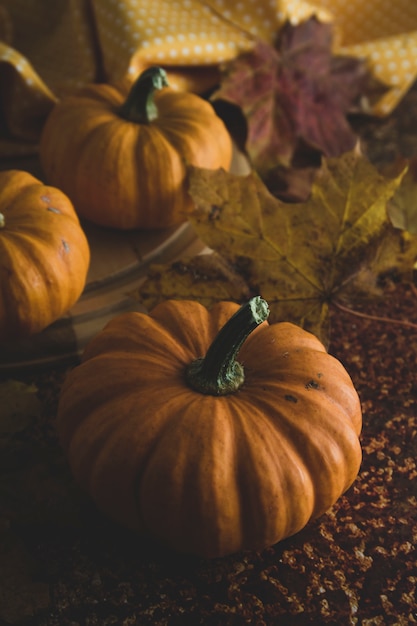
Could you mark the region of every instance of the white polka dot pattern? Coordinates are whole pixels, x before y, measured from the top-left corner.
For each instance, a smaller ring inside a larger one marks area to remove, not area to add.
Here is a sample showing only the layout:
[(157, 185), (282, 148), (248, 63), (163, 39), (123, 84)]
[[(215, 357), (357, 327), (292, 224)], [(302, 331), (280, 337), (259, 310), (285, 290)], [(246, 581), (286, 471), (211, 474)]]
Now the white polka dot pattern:
[(131, 74), (141, 64), (156, 63), (162, 65), (210, 65), (235, 58), (241, 51), (249, 49), (251, 43), (247, 33), (238, 28), (217, 10), (212, 7), (220, 2), (213, 2), (211, 6), (198, 0), (185, 0), (154, 2), (147, 0), (127, 0), (123, 3), (118, 0), (108, 0), (104, 2), (95, 1), (95, 13), (107, 71), (111, 79), (115, 79), (130, 69)]
[(417, 32), (394, 36), (393, 37), (347, 47), (341, 51), (355, 56), (368, 58), (376, 77), (391, 87), (387, 94), (382, 97), (375, 106), (374, 113), (378, 115), (384, 115), (390, 112), (411, 86), (417, 78)]

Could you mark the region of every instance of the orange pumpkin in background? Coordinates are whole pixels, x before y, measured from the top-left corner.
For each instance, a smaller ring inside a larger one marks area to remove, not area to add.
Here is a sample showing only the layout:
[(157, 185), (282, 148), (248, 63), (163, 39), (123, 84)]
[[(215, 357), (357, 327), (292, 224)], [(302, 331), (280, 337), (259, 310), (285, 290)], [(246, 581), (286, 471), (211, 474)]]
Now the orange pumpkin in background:
[(206, 557), (218, 557), (241, 550), (262, 549), (300, 530), (313, 518), (325, 512), (354, 481), (361, 463), (360, 433), (362, 421), (359, 397), (348, 374), (340, 362), (330, 355), (316, 337), (291, 323), (267, 324), (268, 305), (258, 296), (241, 307), (231, 302), (220, 302), (209, 310), (193, 301), (164, 301), (148, 314), (132, 312), (115, 317), (87, 346), (81, 364), (72, 370), (65, 381), (60, 397), (57, 421), (58, 432), (76, 480), (91, 494), (98, 507), (121, 525), (152, 535), (175, 550)]
[(85, 286), (90, 258), (89, 245), (70, 200), (60, 190), (46, 185), (25, 171), (10, 170), (0, 172), (0, 271), (1, 275), (0, 300), (0, 341), (32, 335), (40, 331), (66, 313), (79, 298)]
[(210, 103), (193, 93), (177, 91), (168, 87), (166, 73), (161, 68), (151, 67), (144, 71), (133, 85), (126, 101), (122, 92), (114, 86), (103, 84), (88, 86), (75, 95), (58, 102), (47, 119), (40, 141), (40, 156), (43, 169), (49, 182), (63, 190), (71, 199), (79, 215), (98, 225), (120, 229), (155, 229), (172, 227), (185, 221), (193, 203), (187, 191), (186, 174), (188, 164), (210, 169), (229, 168), (232, 156), (232, 143), (228, 131)]

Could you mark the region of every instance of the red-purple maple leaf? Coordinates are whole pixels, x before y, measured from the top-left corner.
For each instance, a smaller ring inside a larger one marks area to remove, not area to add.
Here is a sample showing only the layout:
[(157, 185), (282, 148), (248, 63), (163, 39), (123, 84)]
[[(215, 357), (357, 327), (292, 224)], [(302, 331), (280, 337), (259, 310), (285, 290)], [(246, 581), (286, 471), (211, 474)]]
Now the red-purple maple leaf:
[(297, 159), (298, 154), (307, 151), (324, 154), (327, 158), (337, 156), (352, 149), (357, 138), (347, 119), (347, 113), (360, 109), (360, 101), (382, 90), (371, 76), (365, 61), (356, 58), (337, 56), (332, 54), (332, 26), (312, 18), (296, 26), (284, 25), (274, 46), (262, 41), (257, 42), (253, 50), (241, 56), (226, 66), (221, 86), (214, 96), (215, 100), (224, 100), (240, 107), (247, 121), (247, 136), (246, 149), (254, 167), (263, 178), (268, 178), (273, 170), (280, 167), (291, 167)]

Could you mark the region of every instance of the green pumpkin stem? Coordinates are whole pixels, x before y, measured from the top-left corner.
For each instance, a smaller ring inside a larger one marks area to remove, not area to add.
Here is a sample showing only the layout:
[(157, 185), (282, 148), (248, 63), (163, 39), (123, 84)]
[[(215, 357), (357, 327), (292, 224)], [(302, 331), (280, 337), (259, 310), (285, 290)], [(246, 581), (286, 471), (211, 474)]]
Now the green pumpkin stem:
[(190, 387), (204, 394), (217, 396), (224, 395), (237, 391), (244, 381), (244, 368), (236, 359), (242, 345), (254, 329), (267, 319), (269, 312), (268, 303), (257, 295), (243, 305), (228, 321), (218, 333), (208, 350), (205, 357), (198, 358), (189, 365), (186, 371), (186, 380)]
[(166, 73), (161, 67), (150, 67), (140, 74), (140, 75), (131, 88), (126, 100), (119, 110), (119, 114), (124, 118), (129, 121), (141, 124), (147, 124), (157, 118), (158, 112), (154, 99), (154, 92), (168, 86), (168, 82)]
[(1, 212), (0, 214), (0, 229), (5, 228), (6, 223), (4, 215)]

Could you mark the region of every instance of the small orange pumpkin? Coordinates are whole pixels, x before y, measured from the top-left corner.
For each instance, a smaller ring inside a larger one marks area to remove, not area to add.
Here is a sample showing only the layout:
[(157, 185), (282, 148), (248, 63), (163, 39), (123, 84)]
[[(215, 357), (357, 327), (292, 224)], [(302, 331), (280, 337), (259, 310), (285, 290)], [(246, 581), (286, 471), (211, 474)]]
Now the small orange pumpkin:
[(215, 113), (211, 104), (195, 94), (177, 91), (168, 87), (165, 70), (153, 67), (144, 71), (131, 89), (126, 101), (120, 90), (113, 86), (103, 84), (87, 86), (76, 95), (59, 101), (48, 118), (41, 135), (40, 154), (42, 166), (49, 182), (59, 187), (69, 196), (80, 215), (99, 225), (121, 229), (143, 228), (148, 229), (168, 228), (184, 222), (193, 203), (187, 191), (186, 178), (187, 164), (213, 169), (229, 167), (232, 156), (232, 141), (222, 121)]
[(149, 315), (133, 312), (116, 317), (87, 346), (81, 364), (72, 370), (63, 386), (58, 409), (58, 432), (76, 479), (88, 490), (101, 510), (125, 526), (152, 534), (176, 550), (214, 558), (244, 549), (262, 549), (300, 530), (312, 518), (325, 512), (354, 481), (362, 459), (359, 436), (362, 421), (360, 402), (349, 375), (339, 361), (330, 355), (316, 337), (291, 323), (267, 324), (268, 305), (258, 296), (240, 308), (229, 301), (216, 304), (209, 310), (193, 301), (167, 301), (155, 307)]
[(90, 257), (89, 245), (70, 200), (60, 190), (46, 185), (27, 172), (15, 170), (0, 171), (0, 340), (28, 336), (40, 331), (68, 311), (80, 296), (86, 281)]

